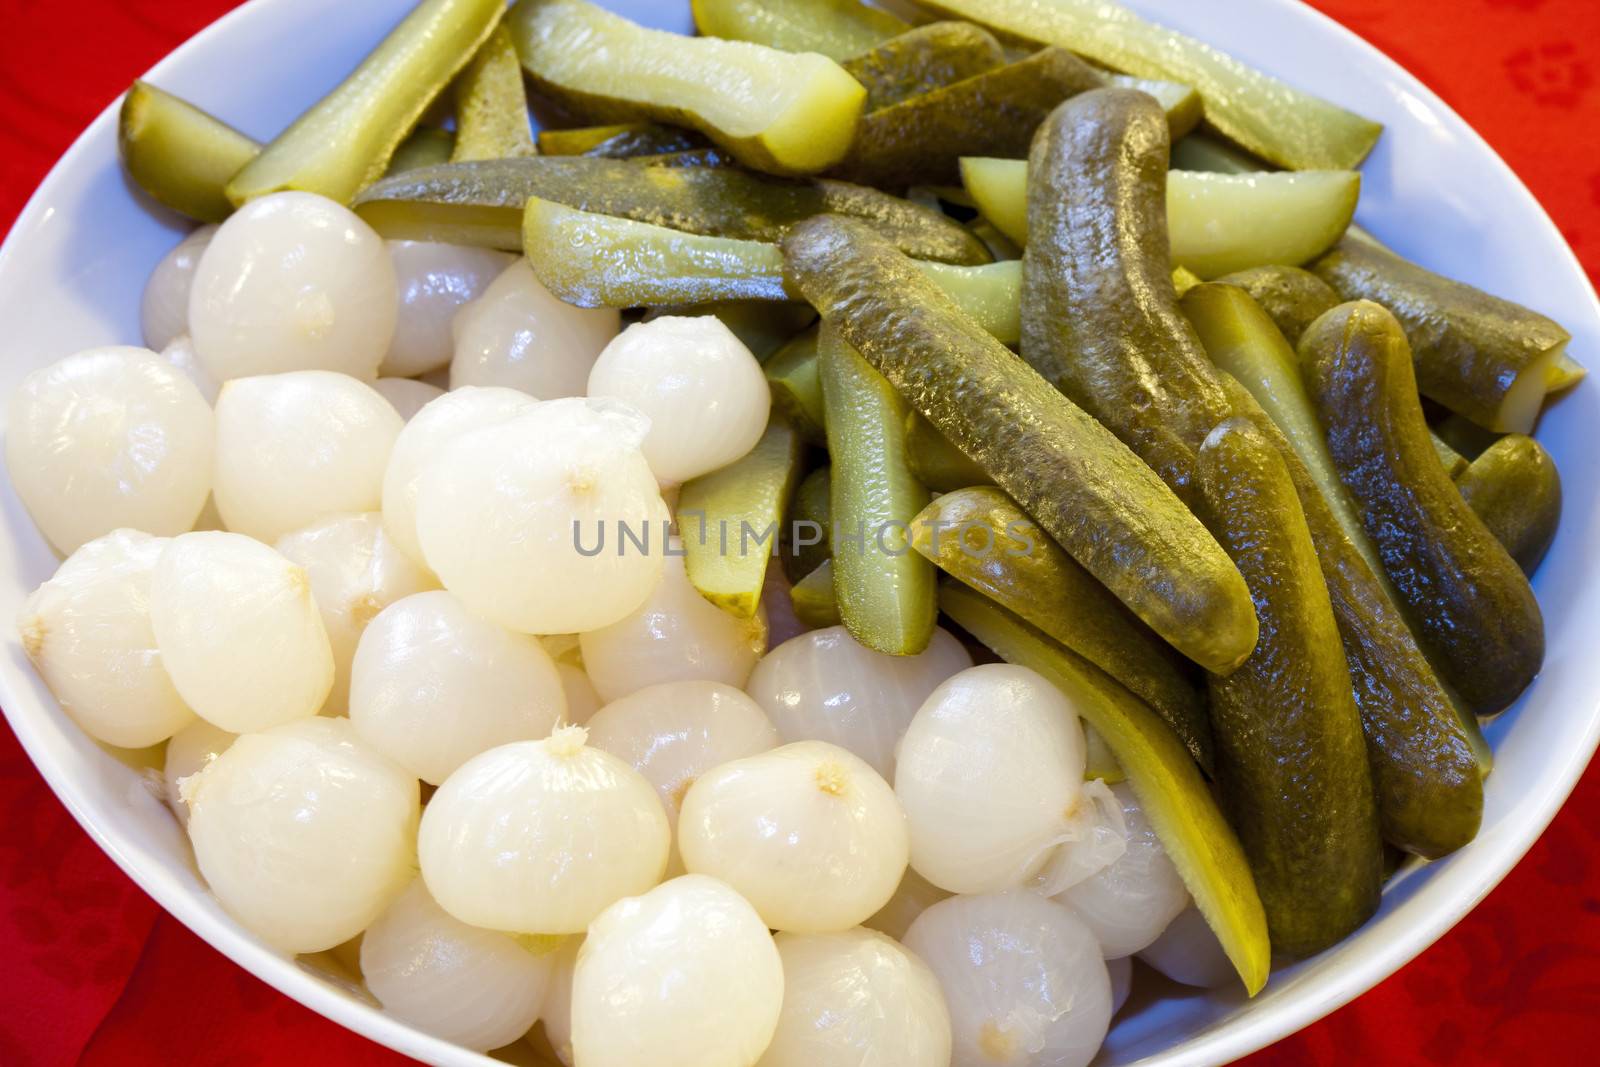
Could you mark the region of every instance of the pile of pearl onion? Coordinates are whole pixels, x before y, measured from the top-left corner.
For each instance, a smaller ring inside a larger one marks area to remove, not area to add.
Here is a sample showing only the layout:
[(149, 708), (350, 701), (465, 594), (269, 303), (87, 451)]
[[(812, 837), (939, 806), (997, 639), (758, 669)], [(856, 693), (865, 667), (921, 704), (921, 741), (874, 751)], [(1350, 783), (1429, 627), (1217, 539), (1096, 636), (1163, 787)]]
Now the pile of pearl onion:
[(1009, 1067), (1082, 1067), (1093, 1059), (1104, 1039), (1112, 1012), (1111, 984), (1094, 935), (1064, 906), (1025, 889), (1001, 893), (956, 896), (931, 906), (913, 922), (904, 939), (905, 947), (922, 959), (939, 979), (950, 1012), (956, 1063), (966, 1065), (994, 1064)]
[(393, 337), (397, 314), (397, 282), (386, 243), (352, 211), (333, 201), (311, 193), (289, 191), (259, 197), (235, 212), (215, 232), (194, 273), (188, 309), (189, 331), (202, 364), (216, 380), (300, 370), (331, 370), (372, 381)]
[[(617, 622), (642, 604), (661, 578), (668, 512), (639, 447), (647, 422), (634, 410), (613, 402), (571, 398), (540, 403), (504, 421), (466, 433), (445, 445), (436, 460), (422, 469), (416, 496), (416, 530), (424, 559), (441, 581), (471, 609), (515, 631), (538, 634), (581, 633)], [(624, 526), (647, 541), (641, 550), (617, 542)]]
[(200, 871), (223, 906), (253, 932), (283, 952), (300, 953), (329, 949), (365, 930), (404, 889), (413, 876), (420, 795), (416, 779), (361, 743), (347, 719), (315, 717), (240, 737), (196, 775), (183, 781), (180, 791), (190, 808), (188, 830)]
[(197, 718), (171, 737), (166, 747), (163, 766), (163, 777), (167, 802), (177, 816), (181, 826), (188, 827), (189, 808), (182, 798), (182, 781), (197, 774), (230, 747), (238, 735), (221, 729), (202, 719)]
[(702, 775), (684, 797), (680, 815), (678, 844), (687, 870), (720, 878), (749, 901), (769, 928), (798, 932), (831, 932), (856, 926), (882, 908), (895, 891), (907, 866), (908, 844), (906, 822), (891, 788), (870, 766), (846, 750), (821, 742), (797, 742), (765, 753), (726, 763)]
[(192, 381), (153, 352), (139, 348), (117, 346), (85, 350), (27, 375), (10, 398), (5, 444), (7, 465), (15, 490), (42, 533), (60, 553), (69, 554), (88, 541), (123, 527), (157, 535), (174, 535), (191, 529), (210, 491), (214, 450), (214, 414)]
[(482, 295), (491, 283), (515, 259), (511, 255), (493, 250), (442, 243), (397, 240), (386, 243), (397, 281), (398, 309), (394, 334), (378, 372), (397, 379), (408, 379), (448, 365), (453, 355), (452, 322), (459, 308)]
[(595, 359), (620, 328), (620, 313), (615, 309), (583, 309), (564, 303), (543, 287), (524, 258), (518, 257), (478, 297), (459, 311), (453, 320), (454, 353), (450, 369), (451, 389), (467, 386), (500, 386), (513, 388), (544, 400), (582, 396)]
[(860, 928), (825, 934), (779, 933), (775, 939), (783, 965), (784, 991), (782, 1008), (774, 1038), (759, 1061), (759, 1067), (872, 1067), (889, 1057), (897, 1067), (949, 1067), (952, 1049), (950, 1018), (938, 981), (928, 966), (887, 936)]
[(1058, 899), (1067, 904), (1094, 933), (1106, 958), (1128, 956), (1149, 946), (1188, 905), (1189, 893), (1128, 783), (1110, 787), (1121, 808), (1125, 830), (1125, 848), (1120, 858), (1059, 894)]
[(1064, 695), (1036, 672), (1008, 664), (989, 664), (966, 669), (940, 685), (916, 713), (899, 746), (894, 789), (905, 811), (910, 832), (912, 866), (933, 884), (955, 893), (994, 892), (1018, 886), (1042, 875), (1046, 892), (1055, 892), (1115, 860), (1124, 848), (1119, 817), (1103, 783), (1084, 783), (1085, 742), (1081, 723)]
[(1216, 935), (1196, 906), (1189, 906), (1174, 919), (1154, 942), (1138, 953), (1139, 959), (1172, 980), (1181, 984), (1203, 988), (1218, 988), (1237, 981), (1237, 973)]
[(607, 626), (580, 634), (579, 640), (586, 674), (603, 700), (613, 701), (646, 686), (681, 680), (710, 680), (742, 688), (766, 648), (766, 614), (759, 608), (753, 617), (743, 620), (709, 602), (689, 580), (677, 538), (666, 544), (660, 580), (644, 602), (626, 616)]
[(194, 230), (162, 258), (147, 280), (141, 302), (141, 324), (144, 341), (152, 349), (161, 351), (181, 336), (188, 334), (188, 310), (192, 283), (201, 258), (218, 228), (214, 225), (205, 225)]
[(182, 698), (197, 714), (223, 729), (238, 733), (258, 731), (317, 713), (333, 686), (334, 665), (330, 642), (305, 572), (269, 547), (240, 534), (208, 531), (184, 534), (168, 542), (157, 561), (151, 579), (149, 611), (164, 666)]
[(756, 1062), (774, 1035), (784, 995), (784, 973), (779, 953), (762, 919), (740, 895), (714, 878), (685, 874), (638, 896), (618, 901), (595, 919), (578, 955), (571, 991), (571, 1044), (575, 1063), (586, 1067), (748, 1067)]
[(746, 346), (715, 316), (694, 317), (665, 316), (630, 326), (605, 347), (590, 372), (587, 392), (590, 397), (611, 397), (634, 406), (651, 421), (642, 448), (652, 470), (664, 485), (679, 484), (732, 463), (752, 450), (767, 426), (771, 394), (760, 365)]
[(841, 625), (796, 635), (768, 653), (753, 669), (746, 688), (771, 718), (785, 741), (821, 740), (843, 747), (866, 761), (886, 779), (893, 779), (895, 746), (918, 709), (941, 682), (972, 665), (971, 656), (949, 632), (937, 628), (927, 649), (915, 656), (892, 656), (864, 647)]
[(440, 784), (471, 758), (505, 743), (545, 739), (563, 716), (566, 706), (562, 680), (552, 659), (536, 638), (511, 632), (466, 610), (459, 600), (445, 591), (428, 591), (403, 598), (383, 609), (367, 626), (353, 657), (349, 714), (357, 730), (367, 743), (430, 784)]
[(24, 650), (67, 714), (90, 736), (111, 745), (138, 749), (167, 739), (194, 721), (194, 714), (179, 695), (162, 663), (148, 608), (153, 571), (168, 540), (131, 530), (118, 530), (83, 545), (59, 567), (55, 575), (32, 593), (19, 615), (18, 630)]
[(216, 406), (216, 461), (213, 491), (218, 509), (228, 529), (269, 542), (333, 514), (380, 510), (385, 473), (392, 448), (404, 424), (394, 407), (370, 386), (348, 376), (325, 371), (302, 371), (232, 380), (223, 385)]
[(664, 810), (649, 782), (616, 756), (586, 745), (584, 728), (565, 725), (543, 740), (506, 744), (473, 757), (448, 777), (431, 799), (422, 822), (418, 846), (422, 873), (431, 894), (446, 911), (470, 925), (511, 932), (543, 934), (579, 933), (612, 902), (656, 885), (665, 870), (671, 834)]
[(360, 970), (366, 986), (389, 1014), (443, 1039), (479, 1051), (503, 1047), (522, 1037), (536, 1021), (545, 997), (555, 958), (554, 946), (526, 946), (514, 936), (470, 926), (450, 917), (429, 895), (421, 879), (416, 879), (363, 934), (360, 951)]

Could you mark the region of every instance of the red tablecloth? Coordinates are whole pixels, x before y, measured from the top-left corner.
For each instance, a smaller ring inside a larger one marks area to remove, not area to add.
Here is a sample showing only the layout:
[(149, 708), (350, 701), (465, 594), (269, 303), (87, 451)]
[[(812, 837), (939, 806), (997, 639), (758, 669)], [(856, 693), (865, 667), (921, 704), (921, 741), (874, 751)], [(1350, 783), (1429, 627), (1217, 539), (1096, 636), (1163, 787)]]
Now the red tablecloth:
[[(100, 853), (49, 792), (7, 729), (0, 728), (0, 1064), (229, 1067), (290, 1062), (384, 1064), (408, 1062), (298, 1006), (244, 973), (162, 912)], [(1460, 926), (1393, 978), (1334, 1015), (1251, 1060), (1258, 1065), (1433, 1062), (1450, 1065), (1591, 1062), (1600, 1022), (1600, 776), (1591, 771), (1552, 827), (1514, 873)], [(1398, 59), (1482, 131), (1547, 207), (1594, 277), (1600, 271), (1600, 1), (1586, 0), (1315, 0), (1320, 7)], [(0, 0), (0, 225), (6, 226), (60, 153), (99, 110), (161, 56), (233, 5), (229, 0)], [(1577, 353), (1592, 366), (1600, 353)]]

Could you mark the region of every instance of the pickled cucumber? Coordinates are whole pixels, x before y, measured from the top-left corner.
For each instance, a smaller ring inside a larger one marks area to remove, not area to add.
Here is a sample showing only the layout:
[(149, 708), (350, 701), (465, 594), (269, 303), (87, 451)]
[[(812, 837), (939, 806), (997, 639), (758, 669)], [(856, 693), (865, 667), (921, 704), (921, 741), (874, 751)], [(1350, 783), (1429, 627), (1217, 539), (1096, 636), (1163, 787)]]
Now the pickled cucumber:
[(1245, 419), (1233, 418), (1218, 425), (1199, 447), (1198, 478), (1206, 520), (1247, 578), (1261, 623), (1261, 636), (1251, 657), (1227, 678), (1212, 678), (1210, 708), (1223, 804), (1250, 860), (1275, 951), (1297, 957), (1308, 956), (1342, 939), (1376, 910), (1381, 886), (1382, 855), (1372, 781), (1350, 677), (1315, 548), (1286, 465), (1271, 443)]
[(391, 157), (385, 178), (406, 172), (449, 162), (454, 150), (455, 142), (455, 133), (442, 127), (418, 126), (401, 144)]
[(1194, 86), (1202, 98), (1208, 125), (1269, 162), (1293, 169), (1354, 168), (1369, 154), (1383, 126), (1290, 86), (1202, 42), (1150, 22), (1118, 4), (1097, 0), (927, 0), (926, 6), (951, 17), (966, 19), (1013, 37), (1066, 48), (1104, 66), (1142, 77), (1165, 79)]
[(622, 122), (646, 119), (697, 129), (749, 166), (778, 173), (807, 173), (822, 170), (843, 158), (854, 136), (867, 91), (831, 59), (814, 53), (793, 54), (754, 44), (707, 37), (693, 38), (647, 29), (583, 0), (519, 0), (506, 18), (524, 67), (538, 90), (573, 112), (596, 122)]
[(386, 237), (439, 240), (429, 233), (480, 230), (499, 247), (510, 249), (527, 199), (536, 197), (573, 208), (710, 236), (774, 242), (794, 223), (815, 214), (836, 213), (865, 219), (886, 233), (899, 247), (918, 258), (962, 264), (988, 263), (988, 251), (966, 228), (941, 213), (873, 189), (833, 180), (778, 181), (731, 168), (654, 167), (635, 161), (573, 156), (480, 161), (419, 170), (372, 185), (356, 198), (355, 210)]
[(1098, 582), (1067, 555), (1000, 489), (979, 487), (945, 493), (930, 504), (913, 521), (913, 546), (941, 569), (1043, 631), (1049, 637), (1101, 668), (1158, 712), (1208, 775), (1213, 770), (1211, 730), (1201, 696), (1181, 671), (1169, 648)]
[(227, 195), (236, 206), (261, 195), (289, 189), (314, 192), (345, 203), (385, 173), (392, 155), (437, 95), (445, 89), (492, 33), (505, 10), (503, 0), (423, 0), (340, 85), (297, 119), (227, 183)]
[(1549, 370), (1547, 382), (1547, 393), (1553, 394), (1569, 388), (1581, 381), (1586, 375), (1586, 369), (1569, 354), (1564, 349)]
[[(797, 583), (823, 565), (831, 557), (831, 473), (829, 467), (823, 466), (812, 471), (803, 478), (795, 491), (790, 505), (789, 518), (780, 541), (785, 572), (792, 582)], [(830, 564), (828, 583), (831, 590), (831, 568)]]
[(965, 313), (1002, 344), (1016, 344), (1021, 335), (1020, 302), (1022, 282), (1022, 264), (1018, 259), (974, 266), (959, 266), (923, 261), (918, 265)]
[(898, 392), (824, 320), (818, 343), (818, 365), (825, 403), (831, 477), (830, 498), (835, 589), (842, 621), (856, 641), (889, 655), (914, 655), (924, 650), (932, 636), (936, 616), (934, 567), (908, 546), (910, 523), (928, 502), (929, 492), (917, 481), (906, 461), (904, 429), (908, 406)]
[(1403, 324), (1415, 364), (1414, 375), (1423, 394), (1491, 431), (1529, 433), (1543, 403), (1550, 378), (1571, 336), (1565, 329), (1539, 313), (1439, 275), (1394, 254), (1371, 239), (1351, 235), (1312, 268), (1346, 300), (1370, 300), (1385, 306)]
[(536, 154), (521, 71), (514, 44), (503, 25), (497, 27), (457, 80), (455, 93), (457, 132), (452, 159), (456, 161), (527, 157)]
[(835, 587), (834, 565), (831, 559), (823, 559), (817, 568), (794, 584), (790, 589), (791, 603), (797, 620), (806, 627), (816, 629), (839, 625), (841, 618)]
[(772, 393), (774, 408), (783, 413), (804, 439), (815, 444), (826, 445), (826, 418), (817, 363), (817, 328), (812, 328), (788, 342), (763, 367)]
[(1314, 323), (1300, 342), (1301, 364), (1340, 476), (1361, 506), (1363, 520), (1419, 636), (1447, 682), (1479, 714), (1495, 713), (1510, 704), (1538, 674), (1544, 656), (1544, 629), (1540, 609), (1524, 574), (1464, 500), (1437, 460), (1417, 396), (1411, 353), (1400, 323), (1385, 308), (1366, 300), (1337, 306)]
[(1341, 302), (1337, 293), (1313, 273), (1293, 266), (1283, 265), (1263, 265), (1227, 274), (1215, 279), (1219, 283), (1237, 286), (1247, 292), (1270, 318), (1291, 346), (1297, 343), (1306, 328), (1320, 315)]
[(727, 466), (683, 484), (676, 513), (683, 548), (686, 573), (692, 585), (710, 602), (740, 618), (752, 618), (759, 604), (768, 563), (773, 555), (799, 470), (802, 444), (797, 433), (781, 415), (770, 419), (765, 433), (749, 454)]
[(1194, 132), (1175, 142), (1172, 148), (1171, 166), (1175, 170), (1235, 174), (1270, 171), (1272, 167), (1232, 144), (1204, 132)]
[(1430, 431), (1430, 439), (1441, 464), (1450, 478), (1457, 479), (1467, 469), (1470, 464), (1466, 457), (1462, 455), (1436, 434)]
[(1116, 757), (1166, 851), (1241, 978), (1248, 994), (1253, 996), (1267, 981), (1271, 953), (1264, 911), (1244, 852), (1193, 760), (1164, 720), (1106, 673), (968, 587), (946, 581), (940, 588), (939, 606), (957, 624), (1005, 660), (1035, 670), (1067, 694), (1088, 725), (1100, 735)]
[(969, 22), (942, 21), (910, 29), (864, 52), (842, 60), (841, 66), (867, 89), (866, 111), (870, 112), (965, 79), (1005, 64), (1005, 51), (991, 34)]
[[(1312, 260), (1337, 242), (1351, 220), (1359, 193), (1360, 175), (1353, 171), (1284, 172), (1244, 176), (1172, 171), (1167, 174), (1165, 195), (1171, 260), (1205, 279), (1263, 264), (1298, 264)], [(1012, 239), (1025, 246), (1028, 235), (1026, 203), (1028, 173), (1024, 161), (971, 156), (960, 161), (963, 180), (985, 216)]]
[(696, 27), (704, 36), (756, 43), (789, 52), (814, 52), (839, 60), (862, 53), (910, 29), (910, 25), (892, 14), (853, 0), (692, 0), (691, 7)]
[(703, 147), (706, 139), (693, 131), (647, 122), (629, 123), (539, 131), (537, 143), (540, 153), (548, 155), (587, 155), (608, 158), (631, 158), (672, 153)]
[(1465, 500), (1526, 574), (1532, 575), (1556, 535), (1562, 504), (1561, 480), (1553, 460), (1543, 447), (1530, 437), (1516, 434), (1504, 436), (1488, 448), (1457, 477), (1456, 485)]
[(151, 197), (167, 207), (202, 222), (220, 222), (232, 212), (234, 206), (225, 193), (226, 182), (260, 151), (259, 143), (185, 101), (142, 81), (135, 81), (126, 94), (119, 115), (118, 148), (130, 176)]
[(967, 317), (914, 264), (859, 222), (825, 215), (796, 226), (783, 242), (791, 281), (841, 334), (953, 443), (986, 470), (1064, 548), (1168, 642), (1203, 665), (1226, 672), (1247, 656), (1255, 641), (1255, 623), (1243, 579), (1201, 525), (1138, 457)]
[(993, 484), (987, 472), (953, 444), (919, 412), (912, 411), (907, 420), (906, 437), (910, 466), (921, 482), (933, 492), (948, 493), (965, 488)]

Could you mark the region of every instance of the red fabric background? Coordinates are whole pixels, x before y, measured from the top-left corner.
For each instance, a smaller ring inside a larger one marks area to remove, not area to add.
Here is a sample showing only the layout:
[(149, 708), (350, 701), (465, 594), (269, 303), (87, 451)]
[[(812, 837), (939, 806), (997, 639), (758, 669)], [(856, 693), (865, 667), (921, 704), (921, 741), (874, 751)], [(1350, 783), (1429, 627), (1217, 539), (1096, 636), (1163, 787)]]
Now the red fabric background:
[[(244, 973), (162, 912), (103, 856), (49, 792), (7, 729), (0, 729), (0, 1064), (242, 1066), (293, 1061), (360, 1065), (408, 1062), (298, 1006)], [(1591, 772), (1531, 854), (1467, 920), (1398, 975), (1332, 1016), (1248, 1061), (1258, 1067), (1349, 1062), (1477, 1064), (1592, 1062), (1600, 1020), (1600, 777)], [(1593, 276), (1600, 272), (1600, 17), (1598, 0), (1314, 0), (1318, 6), (1402, 62), (1482, 132), (1544, 203)], [(0, 0), (0, 226), (7, 226), (54, 161), (93, 116), (153, 62), (234, 5), (227, 0)], [(1592, 365), (1600, 353), (1577, 353)]]

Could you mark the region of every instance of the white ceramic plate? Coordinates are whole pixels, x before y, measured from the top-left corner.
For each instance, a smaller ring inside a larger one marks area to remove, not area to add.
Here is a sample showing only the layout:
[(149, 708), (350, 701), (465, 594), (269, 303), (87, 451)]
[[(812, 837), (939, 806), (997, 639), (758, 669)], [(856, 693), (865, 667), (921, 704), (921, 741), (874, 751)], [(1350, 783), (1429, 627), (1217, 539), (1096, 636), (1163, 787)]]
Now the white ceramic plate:
[[(1300, 1028), (1370, 988), (1428, 946), (1487, 894), (1543, 830), (1589, 760), (1600, 729), (1600, 600), (1594, 544), (1600, 532), (1600, 459), (1585, 438), (1600, 421), (1600, 391), (1587, 382), (1547, 413), (1538, 433), (1563, 470), (1567, 501), (1561, 531), (1535, 582), (1550, 634), (1544, 674), (1526, 697), (1487, 729), (1497, 755), (1479, 838), (1443, 862), (1407, 872), (1388, 888), (1380, 914), (1334, 950), (1274, 974), (1266, 991), (1248, 1005), (1239, 994), (1170, 990), (1171, 996), (1139, 999), (1118, 1020), (1100, 1062), (1174, 1066), (1225, 1063)], [(1548, 313), (1573, 331), (1572, 353), (1583, 362), (1600, 361), (1600, 306), (1578, 263), (1538, 204), (1488, 146), (1453, 112), (1401, 68), (1328, 19), (1293, 0), (1135, 0), (1135, 8), (1388, 125), (1365, 171), (1359, 221), (1396, 249), (1427, 265)], [(145, 276), (184, 228), (143, 201), (117, 167), (114, 104), (74, 143), (23, 211), (0, 257), (0, 401), (28, 371), (88, 345), (139, 342), (138, 303)], [(175, 820), (132, 771), (92, 743), (63, 716), (11, 637), (0, 656), (0, 703), (26, 750), (75, 817), (128, 874), (175, 916), (250, 972), (330, 1018), (395, 1049), (435, 1064), (464, 1065), (493, 1062), (398, 1024), (309, 969), (273, 953), (226, 916), (200, 883)], [(409, 0), (330, 4), (320, 0), (255, 0), (198, 35), (149, 72), (150, 78), (265, 141), (341, 79), (402, 15)], [(0, 502), (0, 619), (13, 619), (26, 595), (56, 564), (6, 481)], [(662, 28), (688, 29), (687, 0), (611, 0), (609, 6)]]

